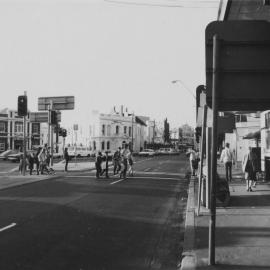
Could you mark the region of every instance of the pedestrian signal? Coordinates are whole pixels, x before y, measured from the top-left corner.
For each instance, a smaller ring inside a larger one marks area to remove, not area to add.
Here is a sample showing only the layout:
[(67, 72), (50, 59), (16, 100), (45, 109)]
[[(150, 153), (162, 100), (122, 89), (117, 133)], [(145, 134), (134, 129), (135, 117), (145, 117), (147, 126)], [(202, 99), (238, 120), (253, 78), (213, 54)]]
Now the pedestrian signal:
[(18, 96), (18, 116), (26, 116), (28, 112), (27, 111), (27, 96), (25, 95), (21, 95), (23, 96)]

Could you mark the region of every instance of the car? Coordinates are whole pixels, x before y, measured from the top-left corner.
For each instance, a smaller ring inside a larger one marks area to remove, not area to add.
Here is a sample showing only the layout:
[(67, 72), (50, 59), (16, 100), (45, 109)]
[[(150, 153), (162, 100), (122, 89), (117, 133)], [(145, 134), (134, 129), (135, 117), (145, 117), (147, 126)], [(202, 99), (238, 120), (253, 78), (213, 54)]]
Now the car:
[[(7, 160), (14, 162), (19, 162), (20, 160), (20, 156), (23, 155), (23, 152), (16, 152), (18, 153), (8, 155), (7, 158)], [(26, 156), (30, 154), (30, 153), (34, 153), (35, 155), (36, 151), (37, 150), (27, 150), (26, 152)]]
[(15, 154), (16, 154), (20, 151), (16, 150), (7, 150), (3, 152), (0, 154), (0, 160), (7, 160), (8, 155)]
[(139, 152), (138, 155), (141, 156), (149, 156), (147, 157), (154, 156), (156, 154), (154, 150), (152, 149), (144, 149), (144, 150)]

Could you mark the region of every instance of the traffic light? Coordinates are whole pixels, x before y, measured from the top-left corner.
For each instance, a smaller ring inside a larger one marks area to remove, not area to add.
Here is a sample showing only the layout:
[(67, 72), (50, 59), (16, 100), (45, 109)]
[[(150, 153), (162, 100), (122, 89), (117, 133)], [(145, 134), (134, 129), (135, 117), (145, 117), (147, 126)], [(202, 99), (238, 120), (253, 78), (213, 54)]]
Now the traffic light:
[(54, 125), (58, 124), (57, 123), (57, 115), (56, 111), (52, 110), (51, 113), (51, 119), (50, 123)]
[(23, 96), (18, 96), (18, 116), (26, 116), (27, 114), (27, 96), (25, 95), (21, 95)]
[(65, 137), (67, 136), (67, 130), (66, 129), (62, 129), (62, 136)]
[(61, 136), (63, 136), (63, 130), (60, 126), (58, 130), (58, 135)]
[(199, 143), (202, 131), (202, 127), (197, 127), (196, 126), (195, 131), (196, 142)]

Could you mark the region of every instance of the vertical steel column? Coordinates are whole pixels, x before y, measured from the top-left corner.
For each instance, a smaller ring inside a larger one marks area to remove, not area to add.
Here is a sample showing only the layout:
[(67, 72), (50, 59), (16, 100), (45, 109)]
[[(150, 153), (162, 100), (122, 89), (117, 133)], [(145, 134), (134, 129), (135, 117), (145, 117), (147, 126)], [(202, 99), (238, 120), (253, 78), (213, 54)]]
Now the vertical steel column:
[(204, 105), (203, 109), (203, 113), (202, 130), (201, 142), (200, 151), (200, 164), (199, 181), (198, 199), (197, 217), (198, 215), (199, 217), (200, 210), (201, 200), (201, 196), (202, 190), (201, 192), (202, 186), (203, 166), (203, 161), (205, 150), (205, 139), (206, 129), (207, 111), (207, 105)]
[[(49, 122), (51, 122), (50, 125), (51, 123), (50, 127), (51, 131), (50, 129), (51, 134), (50, 151), (51, 158), (50, 159), (50, 165), (52, 168), (53, 164), (53, 151), (54, 153), (53, 148), (53, 139), (54, 127), (53, 129), (54, 125), (53, 126), (52, 121)], [(50, 103), (51, 111), (53, 111), (54, 107), (53, 109), (53, 102), (51, 99)], [(50, 116), (52, 116), (52, 112), (51, 112)]]
[[(22, 164), (23, 168), (22, 167), (23, 172), (24, 177), (25, 176), (26, 168), (26, 116), (23, 116), (23, 160)], [(24, 90), (24, 95), (27, 96), (27, 92), (25, 91)]]
[(220, 45), (220, 41), (217, 35), (214, 35), (213, 40), (213, 64), (212, 87), (212, 108), (213, 112), (212, 127), (212, 137), (211, 160), (211, 208), (210, 206), (211, 217), (209, 223), (209, 265), (215, 265), (215, 238), (216, 216), (216, 184), (217, 152), (217, 126), (218, 106), (217, 102), (218, 86), (218, 62)]

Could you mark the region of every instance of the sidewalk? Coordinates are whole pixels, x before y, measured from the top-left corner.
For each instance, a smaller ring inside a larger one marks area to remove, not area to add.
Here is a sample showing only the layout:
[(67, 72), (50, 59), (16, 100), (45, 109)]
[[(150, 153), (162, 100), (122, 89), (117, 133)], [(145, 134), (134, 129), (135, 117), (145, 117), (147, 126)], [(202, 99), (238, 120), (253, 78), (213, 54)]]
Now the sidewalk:
[[(196, 216), (195, 212), (197, 204), (197, 179), (191, 179), (190, 184), (186, 220), (186, 226), (184, 244), (184, 249), (181, 270), (202, 269), (245, 269), (249, 270), (258, 269), (270, 269), (270, 182), (259, 182), (256, 188), (253, 188), (253, 192), (247, 192), (240, 166), (237, 168), (233, 167), (233, 181), (230, 185), (230, 192), (231, 198), (229, 207), (218, 207), (216, 213), (216, 266), (208, 266), (208, 236), (210, 215), (208, 210), (203, 207), (200, 216)], [(223, 167), (218, 166), (218, 171), (221, 177), (225, 177)]]

